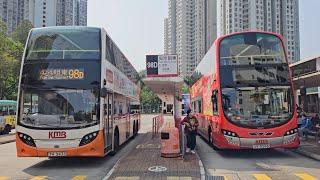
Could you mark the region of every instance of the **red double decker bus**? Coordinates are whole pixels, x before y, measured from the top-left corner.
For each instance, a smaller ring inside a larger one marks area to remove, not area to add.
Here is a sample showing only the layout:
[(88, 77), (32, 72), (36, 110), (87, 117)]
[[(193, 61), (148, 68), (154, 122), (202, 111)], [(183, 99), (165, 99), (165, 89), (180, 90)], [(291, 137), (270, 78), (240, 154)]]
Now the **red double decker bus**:
[(282, 37), (277, 34), (264, 32), (242, 32), (224, 36), (217, 39), (197, 67), (192, 76), (193, 84), (190, 90), (191, 98), (191, 106), (200, 123), (199, 130), (199, 134), (208, 140), (216, 149), (246, 149), (283, 148), (294, 148), (298, 147), (299, 143), (295, 102), (292, 83), (286, 53), (283, 42)]

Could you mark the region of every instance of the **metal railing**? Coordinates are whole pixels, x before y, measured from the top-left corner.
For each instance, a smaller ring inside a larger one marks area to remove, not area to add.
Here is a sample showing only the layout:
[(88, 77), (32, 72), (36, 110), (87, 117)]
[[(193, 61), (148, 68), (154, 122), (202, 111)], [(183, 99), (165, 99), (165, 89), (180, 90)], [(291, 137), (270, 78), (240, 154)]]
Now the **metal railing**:
[(152, 138), (156, 137), (159, 133), (160, 128), (161, 128), (164, 122), (163, 116), (161, 113), (160, 115), (153, 117), (152, 122)]

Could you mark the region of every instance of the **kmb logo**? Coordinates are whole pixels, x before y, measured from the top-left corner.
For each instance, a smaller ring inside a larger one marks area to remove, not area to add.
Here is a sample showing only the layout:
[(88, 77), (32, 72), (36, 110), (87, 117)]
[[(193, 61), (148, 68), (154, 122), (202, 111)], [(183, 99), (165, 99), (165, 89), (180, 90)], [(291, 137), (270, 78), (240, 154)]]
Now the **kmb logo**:
[(64, 131), (50, 131), (49, 134), (49, 139), (54, 139), (52, 138), (61, 139), (66, 138), (66, 132)]

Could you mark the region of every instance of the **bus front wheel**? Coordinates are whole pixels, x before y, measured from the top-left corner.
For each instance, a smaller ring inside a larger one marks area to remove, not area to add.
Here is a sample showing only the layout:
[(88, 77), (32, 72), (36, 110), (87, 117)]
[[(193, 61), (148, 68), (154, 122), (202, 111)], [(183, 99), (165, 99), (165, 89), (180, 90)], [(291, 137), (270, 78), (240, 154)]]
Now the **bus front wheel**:
[(117, 128), (114, 134), (114, 148), (112, 152), (110, 154), (113, 156), (116, 154), (119, 148), (119, 132)]

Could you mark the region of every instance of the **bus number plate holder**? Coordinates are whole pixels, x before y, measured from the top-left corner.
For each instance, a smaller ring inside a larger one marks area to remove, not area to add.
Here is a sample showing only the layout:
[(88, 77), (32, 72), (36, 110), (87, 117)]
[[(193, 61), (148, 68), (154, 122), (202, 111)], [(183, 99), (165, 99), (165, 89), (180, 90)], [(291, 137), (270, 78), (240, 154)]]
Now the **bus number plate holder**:
[(270, 144), (255, 144), (257, 145), (253, 145), (253, 149), (265, 149), (270, 148)]
[(48, 152), (48, 157), (63, 157), (67, 155), (66, 152)]

